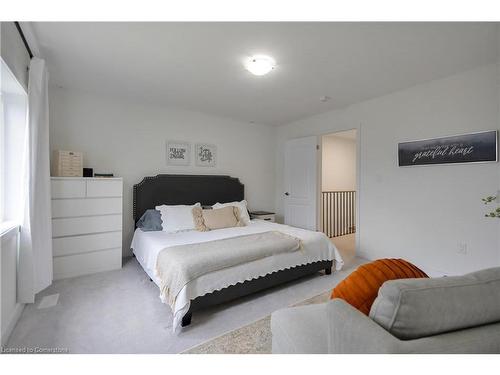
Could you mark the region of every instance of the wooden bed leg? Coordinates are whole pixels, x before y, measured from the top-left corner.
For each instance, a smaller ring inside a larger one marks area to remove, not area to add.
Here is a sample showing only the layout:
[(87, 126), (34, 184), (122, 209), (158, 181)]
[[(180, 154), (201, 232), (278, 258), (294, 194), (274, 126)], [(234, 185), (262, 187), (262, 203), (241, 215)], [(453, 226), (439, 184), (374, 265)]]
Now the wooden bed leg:
[(181, 327), (183, 327), (187, 326), (191, 324), (192, 313), (190, 311), (183, 316), (181, 324)]
[(326, 267), (325, 270), (325, 275), (330, 275), (332, 272), (331, 265), (330, 267)]

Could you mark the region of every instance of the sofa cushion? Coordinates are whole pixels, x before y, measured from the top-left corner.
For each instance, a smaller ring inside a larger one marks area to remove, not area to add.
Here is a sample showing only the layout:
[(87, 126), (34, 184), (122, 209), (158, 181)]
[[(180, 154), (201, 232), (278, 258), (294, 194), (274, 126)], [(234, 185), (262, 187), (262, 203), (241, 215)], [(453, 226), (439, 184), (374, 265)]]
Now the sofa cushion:
[(500, 268), (491, 268), (461, 276), (426, 279), (393, 280), (383, 284), (368, 316), (392, 334), (401, 339), (415, 339), (442, 333), (496, 322), (500, 322)]
[(295, 307), (279, 310), (273, 313), (271, 317), (272, 345), (272, 352), (275, 354), (320, 354), (327, 353), (328, 349), (328, 326), (326, 308), (326, 304), (315, 304)]
[(407, 278), (415, 278), (428, 277), (425, 273), (412, 264), (402, 259), (381, 259), (363, 265), (359, 267), (333, 289), (330, 299), (337, 298), (341, 298), (354, 307), (366, 315), (368, 315), (373, 302), (377, 296), (378, 290), (383, 283), (388, 280)]

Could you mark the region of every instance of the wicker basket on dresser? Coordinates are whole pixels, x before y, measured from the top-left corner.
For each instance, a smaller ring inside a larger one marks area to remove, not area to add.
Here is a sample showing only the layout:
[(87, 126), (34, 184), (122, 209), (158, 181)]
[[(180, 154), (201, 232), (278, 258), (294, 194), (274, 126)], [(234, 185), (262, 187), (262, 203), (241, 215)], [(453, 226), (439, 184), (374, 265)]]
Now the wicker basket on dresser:
[(51, 177), (52, 201), (52, 227), (54, 280), (122, 268), (122, 203), (123, 183), (121, 178), (101, 178)]

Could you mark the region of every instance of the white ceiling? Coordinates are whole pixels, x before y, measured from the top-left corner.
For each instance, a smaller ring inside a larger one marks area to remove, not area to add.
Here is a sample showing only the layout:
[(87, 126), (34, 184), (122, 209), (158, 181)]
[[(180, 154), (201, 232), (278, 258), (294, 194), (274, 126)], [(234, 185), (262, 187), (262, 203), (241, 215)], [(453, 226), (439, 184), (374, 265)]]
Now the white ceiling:
[[(492, 23), (39, 23), (32, 24), (43, 54), (48, 63), (52, 85), (128, 97), (140, 101), (210, 113), (249, 122), (280, 125), (315, 114), (348, 105), (495, 61), (496, 57), (496, 24)], [(269, 54), (275, 58), (278, 65), (270, 74), (260, 77), (253, 76), (244, 69), (242, 62), (245, 57), (257, 53)], [(324, 104), (318, 99), (325, 95), (332, 98)]]

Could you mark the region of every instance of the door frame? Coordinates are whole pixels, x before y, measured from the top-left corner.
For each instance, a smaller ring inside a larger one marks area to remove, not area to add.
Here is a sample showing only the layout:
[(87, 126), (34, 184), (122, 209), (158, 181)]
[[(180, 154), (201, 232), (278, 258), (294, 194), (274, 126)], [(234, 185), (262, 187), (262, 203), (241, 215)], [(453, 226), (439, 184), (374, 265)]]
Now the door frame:
[(317, 189), (317, 231), (321, 231), (321, 223), (322, 207), (321, 203), (322, 195), (322, 183), (323, 179), (322, 172), (322, 140), (323, 136), (331, 135), (333, 134), (351, 130), (356, 130), (356, 199), (355, 206), (356, 218), (355, 223), (356, 227), (355, 238), (355, 247), (356, 255), (360, 254), (360, 239), (361, 225), (360, 214), (361, 188), (360, 190), (361, 182), (361, 135), (362, 125), (361, 123), (356, 127), (349, 127), (338, 129), (332, 129), (328, 131), (325, 131), (317, 135), (317, 140), (319, 147), (317, 169), (318, 167), (317, 174), (318, 178)]

